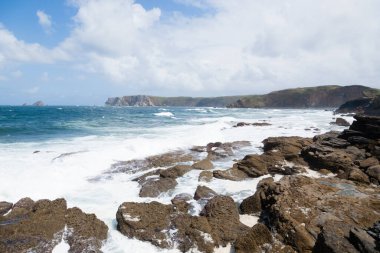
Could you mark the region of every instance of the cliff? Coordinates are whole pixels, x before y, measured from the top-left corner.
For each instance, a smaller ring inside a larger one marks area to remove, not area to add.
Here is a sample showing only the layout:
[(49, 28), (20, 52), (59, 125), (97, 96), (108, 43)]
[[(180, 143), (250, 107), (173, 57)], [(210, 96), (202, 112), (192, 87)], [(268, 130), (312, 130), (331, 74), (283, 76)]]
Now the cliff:
[(352, 100), (365, 97), (372, 97), (380, 93), (380, 90), (357, 85), (351, 86), (323, 86), (303, 88), (289, 89), (277, 91), (264, 95), (236, 96), (214, 97), (167, 97), (147, 96), (143, 95), (108, 98), (105, 104), (109, 106), (170, 106), (209, 107), (253, 108), (314, 108), (337, 107), (346, 102)]
[(348, 101), (365, 97), (372, 97), (379, 93), (379, 90), (363, 86), (354, 85), (352, 86), (323, 86), (304, 88), (289, 89), (272, 92), (268, 94), (260, 96), (246, 96), (227, 106), (229, 107), (250, 108), (311, 108), (337, 107)]

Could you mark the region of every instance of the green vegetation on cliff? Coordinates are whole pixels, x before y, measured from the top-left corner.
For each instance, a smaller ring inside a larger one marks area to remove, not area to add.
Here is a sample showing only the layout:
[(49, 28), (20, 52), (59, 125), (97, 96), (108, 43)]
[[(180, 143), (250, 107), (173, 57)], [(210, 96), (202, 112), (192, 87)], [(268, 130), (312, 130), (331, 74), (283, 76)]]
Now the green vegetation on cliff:
[(243, 108), (314, 108), (337, 107), (348, 101), (364, 97), (373, 97), (380, 94), (380, 90), (358, 85), (348, 86), (324, 86), (300, 88), (282, 90), (273, 92), (263, 95), (235, 96), (215, 97), (163, 97), (139, 95), (137, 96), (129, 96), (110, 98), (106, 101), (106, 105), (113, 106), (179, 106), (202, 107), (220, 107)]

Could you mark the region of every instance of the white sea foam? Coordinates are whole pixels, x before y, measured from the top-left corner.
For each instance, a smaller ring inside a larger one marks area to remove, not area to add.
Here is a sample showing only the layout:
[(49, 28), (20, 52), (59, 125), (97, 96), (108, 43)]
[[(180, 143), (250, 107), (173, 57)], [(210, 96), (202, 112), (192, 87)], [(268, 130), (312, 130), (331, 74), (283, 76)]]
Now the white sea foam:
[(169, 117), (173, 117), (175, 115), (171, 112), (169, 112), (163, 111), (165, 112), (154, 113), (155, 116)]
[[(331, 130), (341, 130), (345, 128), (329, 124), (332, 120), (333, 116), (331, 112), (319, 110), (261, 110), (255, 109), (239, 110), (233, 109), (228, 111), (228, 115), (223, 113), (227, 109), (212, 109), (216, 115), (205, 118), (193, 118), (175, 126), (160, 126), (147, 130), (136, 128), (128, 131), (136, 131), (132, 134), (124, 129), (115, 127), (103, 130), (110, 134), (103, 136), (92, 135), (85, 137), (23, 143), (0, 143), (0, 200), (15, 202), (21, 198), (28, 196), (36, 200), (45, 198), (52, 199), (63, 197), (67, 200), (69, 206), (79, 206), (84, 212), (94, 213), (110, 227), (109, 238), (103, 247), (103, 252), (120, 253), (126, 249), (130, 252), (180, 252), (176, 250), (160, 250), (149, 243), (127, 238), (119, 233), (116, 229), (115, 213), (120, 204), (126, 201), (147, 202), (154, 200), (164, 203), (170, 203), (170, 199), (178, 193), (187, 193), (193, 195), (195, 190), (199, 183), (198, 178), (200, 171), (192, 171), (177, 179), (178, 185), (173, 191), (163, 194), (158, 198), (139, 198), (139, 184), (131, 180), (137, 175), (117, 174), (98, 181), (88, 180), (101, 174), (117, 161), (123, 161), (141, 158), (173, 150), (188, 148), (194, 145), (204, 145), (210, 142), (222, 141), (221, 142), (245, 140), (252, 142), (252, 147), (243, 149), (237, 158), (241, 158), (247, 153), (259, 153), (262, 146), (262, 140), (271, 136), (291, 136), (295, 135), (309, 137)], [(230, 196), (238, 203), (255, 192), (257, 184), (261, 178), (250, 179), (239, 182), (218, 179), (214, 179), (207, 183), (201, 182), (218, 193)], [(256, 122), (260, 120), (268, 120), (273, 125), (260, 127), (246, 127), (232, 128), (238, 122)], [(234, 162), (230, 161), (225, 163), (221, 162), (215, 163), (215, 169), (229, 169)], [(192, 201), (194, 214), (198, 214), (202, 207), (198, 202)], [(87, 151), (65, 156), (61, 159), (53, 159), (62, 154), (77, 151)], [(173, 113), (166, 111), (154, 114), (158, 116), (172, 117)], [(304, 130), (311, 127), (320, 129), (319, 130)], [(274, 180), (279, 180), (282, 176), (276, 176)], [(221, 117), (216, 116), (220, 113)]]

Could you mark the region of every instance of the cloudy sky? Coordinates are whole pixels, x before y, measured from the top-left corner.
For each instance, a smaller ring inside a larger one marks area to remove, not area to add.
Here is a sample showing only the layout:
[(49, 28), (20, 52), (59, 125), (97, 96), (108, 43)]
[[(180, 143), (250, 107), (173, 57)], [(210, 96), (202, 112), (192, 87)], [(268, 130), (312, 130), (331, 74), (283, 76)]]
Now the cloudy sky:
[(14, 104), (31, 103), (40, 99), (49, 104), (101, 104), (110, 96), (141, 94), (171, 96), (175, 95), (210, 96), (248, 94), (259, 94), (284, 88), (334, 84), (346, 85), (359, 84), (380, 88), (380, 0), (176, 0), (2, 0), (0, 4), (0, 104)]

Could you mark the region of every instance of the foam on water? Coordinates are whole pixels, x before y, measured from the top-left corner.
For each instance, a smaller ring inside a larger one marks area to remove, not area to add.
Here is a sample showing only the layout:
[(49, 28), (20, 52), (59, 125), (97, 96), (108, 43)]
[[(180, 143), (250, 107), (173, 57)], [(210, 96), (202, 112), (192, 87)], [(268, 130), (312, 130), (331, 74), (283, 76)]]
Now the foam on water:
[[(149, 128), (143, 128), (144, 121), (130, 129), (116, 123), (105, 127), (97, 126), (96, 131), (106, 134), (89, 134), (85, 136), (32, 141), (0, 142), (0, 200), (15, 202), (21, 198), (28, 196), (35, 200), (45, 198), (52, 199), (63, 197), (67, 200), (69, 207), (76, 206), (89, 213), (94, 213), (110, 227), (109, 238), (103, 248), (103, 252), (178, 252), (178, 250), (160, 250), (148, 243), (126, 238), (116, 230), (115, 214), (120, 204), (126, 201), (147, 202), (154, 200), (167, 204), (176, 194), (185, 193), (193, 195), (198, 184), (204, 184), (220, 194), (231, 196), (237, 203), (253, 194), (261, 178), (249, 179), (237, 182), (213, 178), (210, 183), (198, 182), (199, 171), (192, 171), (177, 179), (178, 184), (175, 189), (156, 198), (139, 198), (139, 184), (131, 180), (137, 175), (121, 174), (114, 174), (96, 181), (90, 179), (100, 175), (116, 162), (142, 158), (169, 151), (188, 148), (194, 145), (201, 145), (218, 141), (225, 142), (245, 140), (252, 142), (252, 147), (242, 149), (237, 155), (238, 160), (248, 153), (260, 153), (263, 139), (272, 136), (296, 136), (310, 137), (331, 130), (340, 130), (344, 128), (329, 124), (333, 117), (331, 111), (315, 110), (269, 110), (247, 109), (228, 109), (186, 108), (175, 112), (176, 120), (173, 113), (162, 109), (149, 109), (148, 114), (157, 116), (163, 121), (152, 122)], [(257, 122), (265, 119), (271, 126), (261, 126), (231, 127), (238, 122)], [(228, 169), (234, 163), (231, 161), (215, 163), (215, 169)], [(198, 214), (203, 206), (193, 200), (194, 214)], [(77, 127), (89, 128), (87, 122), (71, 122)], [(130, 119), (121, 115), (120, 124)], [(281, 176), (276, 176), (275, 180), (279, 180)], [(346, 120), (353, 121), (346, 116)], [(224, 247), (217, 250), (226, 250)], [(312, 130), (304, 130), (312, 127)], [(110, 117), (104, 114), (105, 118)]]

